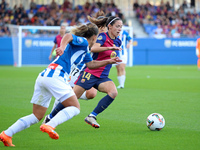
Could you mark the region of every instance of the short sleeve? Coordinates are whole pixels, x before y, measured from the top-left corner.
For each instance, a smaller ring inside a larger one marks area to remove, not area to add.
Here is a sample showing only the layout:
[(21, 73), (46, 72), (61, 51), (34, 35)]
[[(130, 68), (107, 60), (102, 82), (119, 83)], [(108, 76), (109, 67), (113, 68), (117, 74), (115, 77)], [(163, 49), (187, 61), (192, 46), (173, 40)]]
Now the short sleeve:
[(97, 39), (96, 43), (102, 44), (101, 45), (101, 46), (105, 43), (106, 39), (106, 37), (105, 33), (100, 33)]
[(87, 52), (84, 59), (84, 63), (87, 63), (93, 60), (90, 53), (91, 52)]
[(117, 38), (114, 43), (117, 47), (120, 47), (122, 43), (120, 39), (118, 38)]
[(57, 44), (57, 35), (54, 40), (54, 43)]
[(88, 43), (86, 39), (82, 37), (77, 36), (72, 34), (73, 39), (70, 43), (77, 46), (88, 46)]

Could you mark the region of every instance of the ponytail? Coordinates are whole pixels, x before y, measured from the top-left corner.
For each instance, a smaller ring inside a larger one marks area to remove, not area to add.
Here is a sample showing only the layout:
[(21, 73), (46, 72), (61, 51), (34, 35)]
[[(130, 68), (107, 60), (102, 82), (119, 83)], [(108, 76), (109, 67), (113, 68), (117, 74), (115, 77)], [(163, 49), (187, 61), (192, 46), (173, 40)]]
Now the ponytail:
[(88, 16), (88, 20), (93, 23), (97, 25), (98, 28), (106, 27), (105, 26), (108, 18), (106, 17), (102, 17), (104, 18), (99, 19), (92, 17)]
[(102, 11), (98, 11), (95, 16), (96, 19), (100, 19), (105, 18), (105, 13)]
[(77, 36), (88, 38), (92, 37), (94, 35), (98, 35), (98, 28), (95, 24), (91, 23), (87, 23), (86, 25), (82, 25), (78, 26), (77, 27), (72, 29), (71, 32), (73, 34)]

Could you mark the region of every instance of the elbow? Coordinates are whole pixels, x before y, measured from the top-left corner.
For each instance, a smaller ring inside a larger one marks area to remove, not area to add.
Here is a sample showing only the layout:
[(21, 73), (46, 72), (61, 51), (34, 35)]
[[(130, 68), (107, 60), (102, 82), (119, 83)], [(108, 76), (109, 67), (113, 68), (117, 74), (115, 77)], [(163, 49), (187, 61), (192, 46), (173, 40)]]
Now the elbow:
[(87, 68), (92, 69), (93, 69), (93, 67), (92, 62), (90, 62), (86, 64)]
[(95, 52), (94, 47), (93, 49), (92, 47), (90, 51), (94, 53)]

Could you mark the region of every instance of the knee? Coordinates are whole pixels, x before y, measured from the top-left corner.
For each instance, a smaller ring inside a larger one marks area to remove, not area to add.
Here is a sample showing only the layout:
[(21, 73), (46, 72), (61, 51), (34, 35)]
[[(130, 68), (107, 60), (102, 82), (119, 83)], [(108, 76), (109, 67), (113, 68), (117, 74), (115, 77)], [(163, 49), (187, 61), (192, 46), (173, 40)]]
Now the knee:
[(87, 91), (86, 94), (87, 99), (91, 99), (95, 98), (97, 93), (95, 92), (91, 92)]
[(120, 72), (123, 72), (124, 71), (123, 67), (120, 67)]
[(108, 95), (114, 99), (115, 99), (115, 98), (118, 94), (117, 90), (114, 90), (108, 93)]

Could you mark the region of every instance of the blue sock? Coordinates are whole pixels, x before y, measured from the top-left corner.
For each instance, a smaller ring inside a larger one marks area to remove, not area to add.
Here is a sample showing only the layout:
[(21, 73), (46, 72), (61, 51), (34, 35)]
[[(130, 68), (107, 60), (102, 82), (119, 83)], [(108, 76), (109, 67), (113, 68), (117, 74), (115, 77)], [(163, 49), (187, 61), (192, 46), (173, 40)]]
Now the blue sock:
[(66, 108), (61, 104), (63, 103), (58, 103), (58, 104), (52, 111), (49, 115), (50, 119), (52, 119), (58, 112), (64, 108)]
[(112, 98), (108, 95), (107, 95), (101, 99), (96, 107), (91, 114), (92, 114), (96, 116), (103, 111), (112, 103), (114, 99)]

